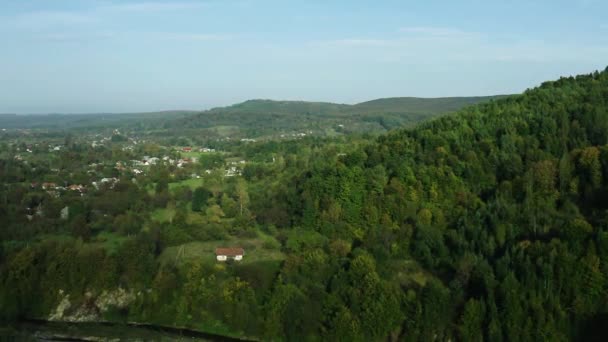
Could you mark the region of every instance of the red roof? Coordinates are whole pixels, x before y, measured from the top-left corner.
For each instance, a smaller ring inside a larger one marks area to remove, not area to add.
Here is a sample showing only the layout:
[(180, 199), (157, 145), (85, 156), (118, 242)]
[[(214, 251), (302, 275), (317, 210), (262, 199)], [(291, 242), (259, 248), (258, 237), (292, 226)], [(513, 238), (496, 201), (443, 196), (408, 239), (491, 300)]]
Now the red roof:
[(231, 247), (227, 248), (217, 248), (215, 249), (215, 253), (216, 255), (235, 256), (240, 255), (244, 255), (244, 249), (239, 247)]

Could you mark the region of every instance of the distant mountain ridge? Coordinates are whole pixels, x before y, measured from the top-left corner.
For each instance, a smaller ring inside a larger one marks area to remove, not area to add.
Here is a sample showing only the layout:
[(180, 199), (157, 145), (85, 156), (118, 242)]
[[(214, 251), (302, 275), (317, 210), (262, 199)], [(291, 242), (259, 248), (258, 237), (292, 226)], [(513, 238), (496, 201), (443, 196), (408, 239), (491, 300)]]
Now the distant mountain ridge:
[(249, 131), (253, 134), (262, 134), (290, 130), (310, 130), (318, 132), (326, 132), (339, 128), (347, 132), (373, 132), (384, 131), (398, 127), (409, 126), (424, 120), (440, 115), (457, 111), (467, 106), (503, 98), (510, 95), (499, 95), (496, 96), (428, 98), (404, 97), (376, 99), (352, 105), (323, 102), (293, 101), (280, 101), (264, 99), (251, 100), (225, 107), (218, 107), (190, 116), (182, 117), (165, 123), (165, 128), (175, 128), (206, 129), (218, 126), (235, 126)]
[(293, 131), (311, 130), (320, 135), (327, 135), (368, 132), (380, 132), (399, 127), (409, 126), (433, 117), (459, 110), (467, 106), (502, 98), (509, 95), (497, 96), (427, 98), (407, 97), (382, 98), (351, 105), (325, 102), (299, 101), (286, 101), (263, 99), (254, 99), (224, 107), (218, 107), (203, 111), (173, 110), (143, 113), (131, 113), (119, 114), (115, 113), (77, 114), (0, 114), (0, 128), (22, 129), (77, 129), (114, 128), (124, 127), (142, 130), (151, 129), (210, 130), (216, 133), (219, 129), (223, 134), (247, 136), (261, 136)]
[(301, 113), (318, 111), (321, 112), (342, 112), (350, 114), (372, 111), (396, 112), (401, 113), (405, 112), (428, 113), (455, 111), (465, 106), (502, 98), (510, 96), (511, 95), (497, 95), (493, 96), (453, 97), (422, 98), (424, 97), (399, 97), (381, 98), (362, 102), (354, 104), (345, 104), (326, 102), (291, 100), (253, 99), (232, 105), (213, 108), (202, 112), (229, 111), (244, 111), (263, 110), (271, 112), (278, 112)]

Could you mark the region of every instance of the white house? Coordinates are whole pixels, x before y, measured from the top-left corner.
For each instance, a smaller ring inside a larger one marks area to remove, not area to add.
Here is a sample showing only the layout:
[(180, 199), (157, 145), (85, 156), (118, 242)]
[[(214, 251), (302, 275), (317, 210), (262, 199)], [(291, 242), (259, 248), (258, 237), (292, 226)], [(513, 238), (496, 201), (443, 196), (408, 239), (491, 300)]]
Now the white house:
[(242, 260), (242, 259), (244, 255), (244, 249), (239, 247), (231, 247), (227, 248), (216, 248), (215, 252), (217, 261), (227, 261), (228, 259), (232, 259), (238, 261)]

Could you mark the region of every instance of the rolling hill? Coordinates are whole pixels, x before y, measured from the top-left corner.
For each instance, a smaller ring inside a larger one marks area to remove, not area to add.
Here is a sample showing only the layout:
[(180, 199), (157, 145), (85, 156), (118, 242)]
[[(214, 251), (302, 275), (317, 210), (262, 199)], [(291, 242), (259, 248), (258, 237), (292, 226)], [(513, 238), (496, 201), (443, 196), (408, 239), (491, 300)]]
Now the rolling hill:
[(321, 135), (325, 134), (373, 132), (380, 132), (399, 127), (410, 126), (421, 121), (444, 114), (456, 111), (470, 105), (486, 102), (505, 96), (489, 96), (485, 97), (416, 98), (408, 97), (379, 99), (352, 105), (321, 102), (252, 100), (226, 107), (215, 108), (190, 116), (183, 117), (165, 122), (164, 128), (197, 129), (209, 129), (219, 126), (236, 126), (242, 131), (251, 136), (272, 134), (281, 132), (307, 130)]
[(150, 130), (173, 131), (178, 130), (184, 134), (192, 133), (213, 136), (251, 137), (274, 136), (285, 133), (306, 132), (316, 135), (327, 136), (355, 133), (379, 133), (399, 127), (406, 127), (431, 118), (456, 111), (473, 104), (488, 102), (505, 96), (476, 97), (419, 98), (407, 97), (377, 99), (353, 105), (322, 102), (292, 101), (280, 101), (256, 99), (225, 107), (220, 107), (200, 112), (183, 110), (142, 113), (108, 114), (36, 114), (28, 115), (0, 114), (0, 129), (38, 129), (61, 130), (69, 129), (90, 130), (105, 128), (123, 128), (144, 131)]

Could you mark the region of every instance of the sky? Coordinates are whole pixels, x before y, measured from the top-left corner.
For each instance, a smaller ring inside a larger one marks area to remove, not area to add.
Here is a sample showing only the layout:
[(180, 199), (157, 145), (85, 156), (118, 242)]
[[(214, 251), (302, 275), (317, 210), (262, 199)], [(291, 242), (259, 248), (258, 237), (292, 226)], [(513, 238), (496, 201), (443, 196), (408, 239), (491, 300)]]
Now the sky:
[(410, 96), (429, 97), (485, 95), (519, 93), (546, 80), (605, 69), (608, 63), (608, 0), (421, 1), (295, 0), (179, 0), (175, 1), (29, 0), (0, 0), (0, 113), (72, 113), (135, 112), (180, 109), (198, 110), (240, 102), (249, 99), (301, 100), (355, 103), (382, 97)]

